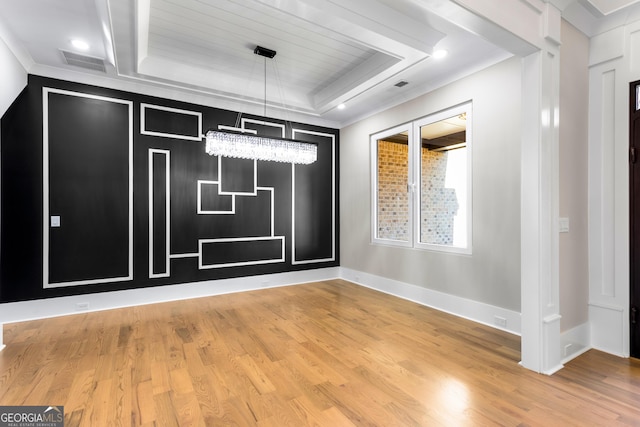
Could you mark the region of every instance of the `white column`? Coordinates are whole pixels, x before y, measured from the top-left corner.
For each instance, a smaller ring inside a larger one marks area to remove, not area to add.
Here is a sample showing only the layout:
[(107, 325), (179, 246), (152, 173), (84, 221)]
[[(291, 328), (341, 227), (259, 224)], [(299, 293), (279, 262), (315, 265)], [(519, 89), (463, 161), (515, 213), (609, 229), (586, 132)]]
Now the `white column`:
[(550, 374), (562, 368), (561, 358), (559, 299), (559, 241), (558, 228), (559, 206), (559, 132), (559, 50), (555, 41), (548, 41), (546, 48), (523, 58), (521, 177), (521, 293), (522, 330), (521, 365), (536, 372)]
[(438, 9), (446, 19), (456, 20), (458, 24), (523, 58), (522, 86), (521, 193), (521, 365), (533, 371), (550, 374), (561, 368), (560, 312), (559, 307), (559, 237), (558, 233), (559, 207), (559, 131), (559, 66), (561, 22), (561, 11), (546, 0), (501, 0), (499, 8), (494, 0), (454, 0), (438, 2)]

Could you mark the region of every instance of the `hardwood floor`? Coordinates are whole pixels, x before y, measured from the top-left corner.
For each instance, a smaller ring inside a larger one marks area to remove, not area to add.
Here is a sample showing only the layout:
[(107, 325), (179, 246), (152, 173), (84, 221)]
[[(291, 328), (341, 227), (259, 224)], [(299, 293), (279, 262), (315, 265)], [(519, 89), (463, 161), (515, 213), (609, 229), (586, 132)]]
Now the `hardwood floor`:
[(640, 425), (640, 360), (619, 358), (591, 350), (570, 363), (553, 377), (535, 374), (519, 366), (519, 337), (339, 280), (323, 282), (4, 325), (5, 350), (0, 353), (0, 405), (64, 405), (66, 426), (189, 426), (475, 426), (480, 425), (543, 426)]

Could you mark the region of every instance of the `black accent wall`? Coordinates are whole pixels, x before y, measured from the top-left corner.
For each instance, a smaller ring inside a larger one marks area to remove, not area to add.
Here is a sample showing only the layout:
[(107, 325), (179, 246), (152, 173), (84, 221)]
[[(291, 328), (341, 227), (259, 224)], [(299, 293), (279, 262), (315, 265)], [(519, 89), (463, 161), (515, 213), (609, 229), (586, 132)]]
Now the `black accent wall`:
[(318, 161), (308, 166), (207, 156), (201, 134), (220, 125), (235, 126), (238, 116), (236, 112), (30, 75), (28, 85), (1, 119), (1, 154), (0, 303), (264, 274), (338, 266), (338, 130), (242, 114), (241, 126), (264, 135), (284, 136), (318, 144)]

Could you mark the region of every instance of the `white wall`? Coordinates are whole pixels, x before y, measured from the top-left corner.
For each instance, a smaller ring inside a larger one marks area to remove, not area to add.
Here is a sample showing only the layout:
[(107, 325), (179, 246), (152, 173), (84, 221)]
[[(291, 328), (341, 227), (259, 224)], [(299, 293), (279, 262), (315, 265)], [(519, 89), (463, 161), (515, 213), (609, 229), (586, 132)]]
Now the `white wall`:
[(588, 262), (587, 169), (588, 135), (587, 119), (588, 115), (588, 65), (589, 39), (582, 33), (566, 21), (562, 21), (562, 39), (560, 65), (560, 110), (559, 143), (560, 156), (559, 167), (560, 181), (559, 210), (560, 218), (569, 218), (569, 232), (560, 234), (559, 250), (560, 262), (560, 299), (561, 329), (564, 332), (588, 323)]
[(0, 117), (4, 114), (14, 100), (27, 84), (27, 72), (7, 46), (1, 37), (0, 39)]
[[(520, 163), (521, 60), (512, 58), (447, 86), (354, 124), (341, 130), (340, 165), (340, 195), (341, 267), (422, 287), (518, 312), (520, 308)], [(473, 252), (471, 256), (375, 245), (370, 244), (371, 217), (369, 146), (369, 135), (464, 102), (473, 100)]]

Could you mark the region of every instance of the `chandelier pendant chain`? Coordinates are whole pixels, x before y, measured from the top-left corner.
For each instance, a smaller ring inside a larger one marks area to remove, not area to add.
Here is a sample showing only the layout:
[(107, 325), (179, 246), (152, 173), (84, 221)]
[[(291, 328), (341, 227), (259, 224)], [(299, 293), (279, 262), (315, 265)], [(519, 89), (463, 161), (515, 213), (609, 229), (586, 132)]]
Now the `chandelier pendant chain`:
[[(255, 130), (238, 128), (242, 113), (238, 113), (235, 128), (219, 125), (217, 130), (208, 130), (204, 136), (205, 140), (205, 152), (212, 156), (269, 161), (306, 165), (314, 163), (317, 159), (317, 143), (298, 141), (284, 137), (276, 137), (258, 136)], [(264, 102), (263, 111), (265, 120), (267, 115), (267, 58), (272, 58), (276, 55), (276, 51), (257, 46), (253, 52), (264, 57)], [(275, 74), (279, 81), (279, 75), (276, 67)], [(285, 130), (287, 122), (285, 119)]]
[(267, 118), (266, 117), (267, 113), (267, 64), (266, 57), (264, 57), (264, 112), (263, 117)]

